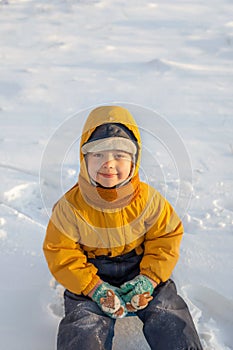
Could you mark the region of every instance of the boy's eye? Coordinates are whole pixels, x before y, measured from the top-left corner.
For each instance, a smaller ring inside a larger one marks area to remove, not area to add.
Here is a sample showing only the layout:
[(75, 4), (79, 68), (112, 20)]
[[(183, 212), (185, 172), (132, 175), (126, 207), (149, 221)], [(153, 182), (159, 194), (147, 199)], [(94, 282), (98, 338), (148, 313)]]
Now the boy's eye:
[(93, 153), (93, 157), (97, 158), (101, 158), (103, 155), (104, 154), (98, 153)]
[(124, 153), (118, 153), (114, 155), (115, 159), (128, 159), (128, 155)]
[(125, 155), (118, 153), (120, 154), (116, 154), (113, 156), (117, 159), (125, 158)]

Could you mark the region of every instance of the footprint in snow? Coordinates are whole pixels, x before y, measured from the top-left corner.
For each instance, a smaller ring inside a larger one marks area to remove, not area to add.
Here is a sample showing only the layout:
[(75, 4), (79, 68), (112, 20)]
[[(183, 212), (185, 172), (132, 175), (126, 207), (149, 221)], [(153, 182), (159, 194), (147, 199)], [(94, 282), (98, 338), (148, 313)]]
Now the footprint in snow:
[(233, 202), (231, 198), (227, 197), (224, 197), (226, 198), (214, 200), (213, 203), (213, 212), (216, 217), (218, 220), (217, 224), (218, 226), (223, 228), (227, 227), (231, 228), (231, 227), (233, 224)]
[(182, 288), (186, 299), (191, 305), (190, 309), (194, 311), (194, 321), (196, 322), (201, 339), (203, 343), (204, 350), (214, 350), (218, 349), (225, 350), (230, 350), (233, 342), (232, 326), (233, 324), (233, 300), (230, 300), (210, 288), (202, 286), (187, 286)]
[(52, 290), (54, 290), (54, 294), (53, 299), (48, 305), (48, 308), (51, 313), (55, 316), (60, 318), (63, 317), (64, 313), (63, 298), (64, 288), (53, 278), (52, 278), (49, 285)]
[(223, 200), (215, 200), (214, 199), (213, 204), (216, 209), (216, 211), (223, 212), (225, 212), (227, 214), (233, 214), (233, 200), (230, 198), (226, 198)]

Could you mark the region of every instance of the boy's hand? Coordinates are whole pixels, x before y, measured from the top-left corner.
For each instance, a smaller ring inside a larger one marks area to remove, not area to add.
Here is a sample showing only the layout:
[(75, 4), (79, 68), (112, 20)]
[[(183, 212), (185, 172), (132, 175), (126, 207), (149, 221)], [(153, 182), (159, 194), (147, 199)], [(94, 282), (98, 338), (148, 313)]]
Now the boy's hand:
[(151, 296), (153, 292), (155, 287), (157, 284), (144, 275), (138, 275), (133, 279), (123, 284), (120, 289), (121, 293), (121, 295), (126, 304), (126, 307), (129, 312), (135, 312), (138, 310), (144, 309), (153, 298), (152, 296)]
[(119, 289), (105, 282), (102, 282), (95, 288), (93, 293), (89, 294), (89, 295), (98, 305), (102, 311), (112, 318), (122, 318), (127, 315), (127, 311), (125, 305), (125, 303), (121, 297), (119, 293)]

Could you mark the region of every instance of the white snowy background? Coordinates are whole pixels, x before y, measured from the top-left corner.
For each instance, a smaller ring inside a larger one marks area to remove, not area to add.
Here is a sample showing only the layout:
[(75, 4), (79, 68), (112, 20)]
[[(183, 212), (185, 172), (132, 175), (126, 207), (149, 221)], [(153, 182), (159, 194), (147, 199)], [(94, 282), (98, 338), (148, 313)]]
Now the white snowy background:
[[(0, 224), (0, 350), (54, 350), (58, 323), (62, 315), (62, 288), (55, 283), (48, 270), (42, 251), (42, 244), (48, 219), (40, 194), (40, 168), (42, 156), (47, 143), (56, 130), (69, 116), (93, 106), (120, 101), (144, 106), (161, 114), (178, 132), (190, 156), (193, 173), (192, 185), (193, 190), (191, 203), (183, 218), (185, 233), (182, 243), (180, 260), (173, 275), (180, 293), (188, 303), (205, 350), (233, 350), (233, 125), (233, 4), (231, 0), (162, 1), (54, 0), (0, 0)], [(141, 332), (141, 324), (135, 317), (117, 321), (114, 350), (148, 349)], [(176, 181), (173, 177), (169, 161), (156, 148), (153, 153), (163, 172), (172, 203), (172, 192), (176, 190)], [(63, 173), (67, 186), (75, 183), (78, 171), (78, 146), (70, 160), (65, 160)], [(151, 173), (151, 180), (158, 189), (163, 189), (155, 173)], [(77, 135), (81, 130), (81, 126), (77, 124)]]

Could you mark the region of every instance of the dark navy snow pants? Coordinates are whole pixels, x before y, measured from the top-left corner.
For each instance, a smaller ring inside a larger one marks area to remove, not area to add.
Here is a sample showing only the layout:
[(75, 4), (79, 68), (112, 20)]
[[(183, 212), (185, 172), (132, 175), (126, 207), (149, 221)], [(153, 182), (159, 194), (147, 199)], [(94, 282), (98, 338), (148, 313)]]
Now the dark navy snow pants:
[[(203, 350), (192, 319), (187, 306), (183, 299), (177, 293), (175, 285), (171, 279), (166, 282), (159, 284), (155, 289), (153, 295), (153, 299), (145, 309), (137, 311), (136, 315), (140, 318), (144, 325), (143, 330), (144, 335), (149, 345), (152, 350)], [(60, 323), (59, 327), (57, 343), (57, 350), (111, 350), (114, 331), (115, 320), (109, 317), (101, 311), (97, 304), (88, 297), (74, 294), (67, 290), (64, 295), (65, 307), (65, 315)], [(113, 258), (105, 257), (99, 257), (96, 259), (87, 259), (91, 262), (98, 268), (98, 275), (105, 281), (113, 285), (118, 286), (139, 274), (139, 266), (142, 256), (137, 256), (134, 251), (125, 255)]]

